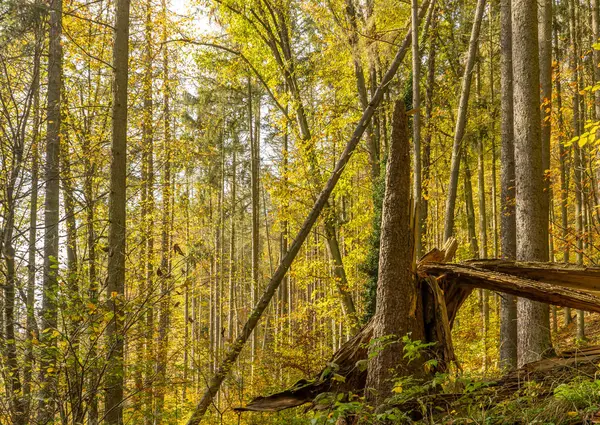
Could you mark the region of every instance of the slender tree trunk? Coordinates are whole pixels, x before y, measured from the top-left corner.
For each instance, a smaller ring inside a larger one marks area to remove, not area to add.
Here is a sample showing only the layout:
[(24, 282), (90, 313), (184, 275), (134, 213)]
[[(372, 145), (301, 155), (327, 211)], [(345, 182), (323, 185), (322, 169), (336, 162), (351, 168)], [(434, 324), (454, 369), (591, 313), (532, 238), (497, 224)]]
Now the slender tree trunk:
[[(592, 24), (593, 40), (596, 44), (600, 39), (600, 0), (593, 0), (592, 5)], [(593, 48), (593, 79), (597, 85), (600, 81), (600, 50)], [(594, 115), (596, 120), (600, 120), (600, 91), (596, 90), (594, 93)], [(596, 192), (600, 194), (600, 167), (596, 167), (596, 183), (597, 185)], [(600, 162), (600, 150), (598, 150), (596, 154), (596, 160)], [(596, 137), (600, 137), (600, 132), (597, 132)]]
[[(542, 211), (547, 218), (544, 220), (548, 223), (549, 219), (551, 193), (550, 176), (550, 155), (552, 95), (552, 0), (542, 0), (542, 2), (538, 7), (538, 17), (539, 27), (538, 38), (539, 54), (540, 74), (539, 79), (541, 90), (541, 129), (542, 151), (542, 167), (544, 178), (544, 193), (542, 207)], [(546, 241), (549, 237), (548, 226), (546, 226)], [(550, 258), (549, 253), (546, 257)]]
[(43, 288), (41, 341), (45, 347), (40, 366), (41, 374), (41, 390), (38, 411), (38, 422), (42, 424), (51, 422), (54, 416), (55, 408), (56, 356), (55, 350), (56, 340), (51, 337), (53, 329), (57, 327), (58, 267), (59, 219), (59, 159), (61, 124), (62, 51), (61, 43), (62, 27), (62, 0), (54, 0), (50, 3), (48, 66), (46, 153), (46, 164), (45, 174), (46, 188), (44, 208), (45, 212), (44, 225), (45, 229), (44, 244), (44, 271)]
[[(568, 185), (568, 161), (570, 148), (565, 148), (564, 141), (559, 139), (559, 156), (560, 184), (561, 192), (560, 196), (561, 214), (561, 236), (563, 243), (563, 262), (569, 263), (570, 255), (570, 249), (568, 241)], [(558, 119), (559, 134), (564, 133), (564, 123), (562, 111), (562, 96), (561, 73), (557, 72), (555, 77), (556, 93), (556, 99)], [(553, 30), (555, 58), (559, 65), (562, 63), (560, 53), (557, 24), (555, 24)], [(566, 326), (572, 322), (571, 309), (565, 306), (564, 311)]]
[[(254, 123), (253, 119), (252, 90), (250, 79), (248, 82), (249, 110), (250, 149), (251, 157), (251, 188), (252, 240), (252, 305), (256, 305), (258, 298), (259, 272), (259, 240), (260, 236), (259, 231), (259, 225), (260, 211), (259, 206), (260, 196), (259, 192), (260, 178), (259, 174), (260, 160), (259, 142), (257, 135), (252, 132)], [(257, 347), (257, 332), (252, 335), (251, 347), (252, 353), (251, 357), (252, 371), (254, 371), (254, 366)]]
[(105, 421), (107, 425), (123, 425), (124, 369), (124, 347), (125, 333), (124, 324), (125, 320), (123, 308), (125, 289), (126, 212), (127, 132), (127, 101), (129, 41), (129, 18), (130, 0), (116, 0), (113, 55), (113, 81), (111, 171), (109, 205), (109, 232), (108, 241), (109, 249), (107, 279), (108, 310), (114, 315), (107, 325), (108, 353), (105, 386)]
[[(161, 251), (160, 301), (159, 305), (160, 311), (158, 328), (155, 405), (154, 414), (154, 424), (159, 425), (163, 423), (163, 416), (165, 396), (167, 389), (167, 361), (169, 342), (169, 333), (171, 289), (173, 282), (171, 266), (171, 214), (172, 190), (171, 182), (172, 178), (171, 136), (170, 77), (170, 62), (168, 44), (163, 44), (162, 48), (163, 82), (162, 92), (163, 98), (163, 145), (162, 154), (163, 169), (161, 185), (162, 195)], [(167, 11), (166, 0), (161, 1), (161, 19), (162, 29), (161, 40), (165, 43), (167, 39)]]
[[(539, 206), (544, 204), (544, 180), (540, 126), (539, 60), (537, 22), (537, 2), (533, 0), (513, 0), (512, 5), (513, 74), (514, 82), (514, 118), (517, 250), (517, 261), (548, 261), (548, 242), (547, 238), (548, 216)], [(517, 307), (518, 311), (518, 353), (519, 365), (540, 359), (551, 347), (548, 305), (519, 298)]]
[[(577, 31), (576, 6), (574, 0), (569, 0), (569, 36), (571, 45), (570, 66), (572, 75), (573, 97), (572, 133), (573, 137), (580, 135), (581, 121), (580, 112), (583, 112), (583, 108), (579, 109), (581, 101), (579, 93), (580, 89), (579, 78), (579, 53)], [(584, 166), (582, 158), (583, 152), (577, 142), (573, 144), (573, 153), (574, 159), (573, 168), (575, 184), (575, 225), (577, 257), (577, 264), (583, 265), (583, 252), (584, 248), (583, 243), (584, 236), (583, 217), (583, 175), (582, 170)], [(580, 310), (577, 313), (577, 339), (585, 339), (585, 329), (584, 312)]]
[(470, 93), (473, 68), (476, 60), (480, 30), (485, 7), (485, 0), (478, 0), (470, 39), (466, 64), (461, 85), (461, 92), (456, 123), (453, 146), (451, 163), (450, 176), (446, 206), (444, 239), (450, 238), (454, 232), (454, 224), (455, 208), (463, 140), (467, 121), (468, 104)]
[(44, 38), (41, 19), (35, 22), (35, 37), (33, 91), (33, 114), (31, 152), (32, 161), (31, 166), (31, 188), (28, 245), (28, 270), (26, 307), (27, 311), (26, 327), (27, 331), (27, 342), (25, 356), (25, 362), (23, 370), (23, 395), (28, 404), (27, 418), (30, 416), (31, 402), (31, 386), (33, 375), (34, 353), (33, 346), (34, 336), (39, 340), (39, 334), (35, 314), (36, 266), (36, 259), (38, 200), (39, 170), (39, 154), (40, 138), (39, 131), (41, 123), (40, 102), (40, 80), (41, 58)]
[(152, 337), (149, 333), (148, 324), (149, 311), (152, 307), (152, 296), (153, 292), (149, 261), (149, 244), (152, 220), (149, 216), (152, 186), (151, 185), (150, 167), (153, 133), (152, 121), (153, 117), (153, 41), (152, 4), (151, 0), (146, 0), (144, 7), (144, 38), (143, 57), (144, 61), (142, 83), (143, 109), (141, 156), (141, 233), (140, 262), (141, 281), (138, 295), (142, 310), (138, 324), (139, 332), (136, 342), (137, 359), (141, 363), (136, 369), (136, 389), (139, 393), (140, 413), (146, 425), (151, 424), (152, 408), (152, 390), (146, 387), (152, 374), (151, 367), (151, 355), (146, 351)]
[(485, 184), (485, 174), (484, 151), (482, 136), (477, 137), (478, 165), (478, 193), (479, 215), (479, 231), (481, 244), (479, 252), (479, 258), (487, 258), (488, 254), (488, 249), (487, 226), (488, 228), (487, 218)]
[[(501, 34), (501, 148), (501, 236), (502, 258), (511, 260), (516, 258), (515, 186), (515, 162), (514, 139), (512, 48), (512, 31), (511, 0), (501, 0), (500, 6)], [(514, 369), (517, 365), (517, 320), (516, 297), (512, 295), (501, 294), (500, 343), (500, 364), (503, 369)]]
[(234, 133), (233, 137), (232, 156), (232, 169), (231, 183), (230, 236), (229, 280), (229, 300), (228, 323), (228, 330), (227, 337), (230, 343), (235, 336), (234, 329), (236, 326), (234, 322), (234, 299), (237, 279), (236, 272), (236, 233), (237, 189), (237, 152), (238, 146), (237, 133)]
[(470, 167), (468, 163), (469, 159), (467, 154), (463, 155), (464, 167), (464, 183), (465, 207), (467, 220), (468, 236), (471, 249), (471, 258), (479, 258), (479, 248), (476, 229), (472, 187)]
[[(99, 322), (98, 311), (97, 313), (99, 287), (97, 274), (96, 253), (95, 208), (93, 181), (95, 177), (95, 168), (92, 162), (91, 155), (86, 155), (84, 161), (85, 167), (84, 196), (86, 208), (86, 219), (88, 262), (89, 300), (93, 307), (93, 311), (90, 320), (91, 325), (88, 337), (90, 346), (89, 353), (90, 362), (89, 375), (87, 381), (87, 385), (91, 393), (88, 408), (88, 421), (89, 425), (97, 425), (99, 417), (97, 392), (98, 388), (99, 370), (99, 365), (97, 359), (97, 348), (98, 337), (94, 329), (95, 325)], [(84, 137), (83, 150), (90, 153), (89, 139)]]
[[(421, 126), (420, 121), (421, 117), (420, 86), (420, 63), (421, 59), (419, 49), (419, 41), (418, 36), (419, 28), (418, 5), (418, 0), (411, 0), (411, 21), (412, 37), (413, 41), (412, 46), (412, 92), (413, 108), (414, 112), (413, 117), (413, 181), (414, 186), (412, 197), (415, 204), (415, 210), (416, 218), (420, 216), (422, 184), (421, 163)], [(422, 230), (419, 222), (415, 229), (415, 238), (416, 244), (415, 251), (418, 259), (422, 255), (423, 247)]]
[(68, 392), (68, 399), (74, 424), (83, 422), (86, 413), (82, 403), (83, 385), (80, 379), (80, 374), (84, 372), (79, 365), (79, 353), (80, 339), (78, 326), (80, 322), (79, 314), (79, 308), (82, 304), (79, 291), (79, 281), (77, 247), (77, 227), (75, 213), (75, 199), (73, 189), (73, 179), (69, 154), (69, 143), (63, 127), (61, 154), (63, 196), (66, 219), (66, 237), (67, 269), (66, 281), (67, 285), (66, 296), (62, 304), (67, 310), (67, 336), (70, 348), (67, 356)]
[[(433, 104), (435, 84), (436, 54), (436, 38), (434, 34), (431, 34), (429, 39), (428, 58), (427, 84), (426, 93), (426, 113), (425, 120), (427, 128), (425, 137), (423, 141), (422, 163), (422, 179), (423, 183), (422, 194), (420, 209), (420, 226), (422, 233), (421, 240), (425, 241), (428, 235), (427, 220), (429, 212), (429, 192), (431, 169), (431, 150), (432, 136), (434, 131), (433, 120)], [(438, 20), (435, 20), (431, 30), (433, 30)]]

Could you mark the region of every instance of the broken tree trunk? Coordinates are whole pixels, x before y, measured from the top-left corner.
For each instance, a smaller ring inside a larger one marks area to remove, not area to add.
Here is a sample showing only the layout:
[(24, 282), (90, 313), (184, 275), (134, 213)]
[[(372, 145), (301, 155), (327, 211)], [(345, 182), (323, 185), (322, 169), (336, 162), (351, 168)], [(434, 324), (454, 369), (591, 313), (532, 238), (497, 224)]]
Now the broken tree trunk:
[[(443, 263), (450, 260), (456, 248), (456, 243), (441, 251), (434, 249), (422, 257), (417, 269), (422, 289), (433, 284), (434, 290), (426, 293), (423, 311), (427, 332), (435, 332), (434, 336), (428, 335), (427, 339), (438, 341), (437, 353), (442, 360), (441, 364), (455, 361), (452, 349), (451, 340), (448, 336), (457, 313), (461, 306), (473, 289), (482, 288), (556, 305), (600, 313), (600, 297), (594, 291), (600, 291), (600, 268), (587, 268), (564, 264), (520, 262), (500, 260), (473, 260), (459, 264)], [(324, 392), (342, 393), (347, 392), (361, 393), (366, 383), (367, 346), (373, 335), (373, 321), (370, 321), (350, 340), (337, 351), (320, 374), (311, 381), (302, 380), (286, 391), (252, 400), (247, 406), (235, 410), (242, 411), (277, 411), (312, 402), (317, 395)], [(440, 302), (427, 302), (429, 296), (445, 302), (446, 325)], [(332, 368), (346, 380), (333, 379)], [(527, 364), (519, 373), (529, 370)], [(435, 289), (434, 280), (440, 290)]]

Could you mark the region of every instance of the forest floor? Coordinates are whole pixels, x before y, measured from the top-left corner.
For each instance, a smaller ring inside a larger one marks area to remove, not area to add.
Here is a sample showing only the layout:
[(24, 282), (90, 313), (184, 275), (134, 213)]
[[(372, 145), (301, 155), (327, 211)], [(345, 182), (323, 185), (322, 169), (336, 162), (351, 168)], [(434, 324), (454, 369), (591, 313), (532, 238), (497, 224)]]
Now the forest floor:
[(583, 342), (577, 339), (576, 311), (572, 311), (573, 321), (565, 327), (563, 311), (558, 311), (558, 332), (553, 334), (554, 346), (558, 356), (530, 364), (499, 379), (473, 381), (462, 385), (462, 391), (455, 393), (453, 397), (446, 393), (444, 397), (429, 404), (429, 410), (424, 416), (421, 422), (451, 424), (546, 424), (551, 425), (566, 424), (571, 425), (600, 423), (600, 314), (586, 312), (586, 338)]
[(586, 313), (585, 322), (586, 341), (577, 341), (576, 335), (577, 331), (577, 318), (575, 312), (572, 312), (573, 318), (572, 322), (566, 326), (564, 324), (564, 316), (560, 310), (558, 313), (558, 332), (553, 337), (553, 343), (558, 352), (574, 348), (577, 346), (587, 346), (600, 345), (600, 314), (596, 313)]

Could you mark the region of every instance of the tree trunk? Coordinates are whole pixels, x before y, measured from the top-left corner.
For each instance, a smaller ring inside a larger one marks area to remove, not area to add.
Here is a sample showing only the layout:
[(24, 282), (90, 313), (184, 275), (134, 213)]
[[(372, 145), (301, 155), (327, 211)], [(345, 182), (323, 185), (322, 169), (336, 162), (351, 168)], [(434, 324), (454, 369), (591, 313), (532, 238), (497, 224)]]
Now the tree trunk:
[(129, 18), (130, 0), (117, 0), (115, 6), (115, 25), (113, 53), (112, 149), (109, 206), (109, 231), (108, 242), (109, 250), (107, 276), (107, 287), (108, 309), (113, 315), (107, 326), (108, 347), (105, 386), (105, 421), (107, 425), (123, 425), (124, 367), (124, 323), (125, 319), (123, 309), (125, 289), (126, 212), (127, 132), (127, 101), (129, 37)]
[[(501, 34), (501, 171), (501, 236), (502, 258), (515, 260), (516, 256), (515, 186), (514, 120), (513, 111), (513, 81), (512, 58), (512, 31), (511, 0), (501, 0), (500, 6)], [(516, 299), (513, 295), (501, 294), (500, 343), (499, 354), (501, 367), (505, 369), (514, 369), (517, 365), (517, 320)]]
[(424, 323), (416, 318), (420, 316), (421, 306), (413, 269), (413, 238), (411, 226), (410, 156), (407, 118), (404, 109), (404, 101), (396, 101), (392, 124), (392, 133), (388, 156), (386, 174), (386, 189), (383, 203), (377, 296), (377, 309), (374, 317), (373, 338), (379, 343), (371, 345), (366, 387), (374, 390), (368, 396), (375, 405), (381, 405), (386, 398), (390, 396), (393, 385), (392, 379), (395, 374), (405, 375), (419, 372), (418, 362), (409, 363), (404, 356), (401, 347), (401, 338), (408, 334), (412, 340), (423, 340), (425, 336)]
[(461, 87), (461, 92), (456, 123), (452, 153), (449, 185), (446, 206), (444, 234), (445, 241), (452, 236), (454, 232), (454, 220), (460, 165), (462, 150), (462, 146), (467, 120), (468, 104), (471, 86), (472, 73), (477, 53), (480, 29), (485, 7), (485, 0), (478, 0), (468, 49), (467, 62), (464, 71)]
[[(171, 206), (173, 194), (172, 192), (171, 123), (170, 97), (172, 93), (170, 89), (170, 66), (169, 49), (167, 44), (163, 44), (162, 49), (163, 85), (162, 89), (163, 101), (163, 141), (162, 154), (163, 170), (161, 178), (162, 203), (161, 232), (160, 295), (158, 333), (156, 356), (156, 364), (154, 424), (159, 425), (163, 423), (163, 416), (165, 396), (167, 389), (167, 378), (169, 338), (171, 292), (173, 281), (171, 266)], [(166, 0), (162, 0), (160, 13), (162, 22), (161, 37), (163, 43), (167, 41), (167, 9)]]
[(26, 309), (27, 313), (26, 325), (27, 333), (27, 341), (23, 372), (23, 396), (29, 402), (27, 416), (30, 416), (31, 403), (30, 399), (33, 367), (35, 357), (33, 347), (34, 336), (39, 339), (39, 331), (35, 315), (36, 266), (37, 222), (38, 208), (39, 158), (41, 114), (40, 107), (40, 79), (41, 59), (44, 39), (41, 19), (35, 22), (35, 41), (33, 79), (32, 85), (33, 91), (33, 113), (34, 113), (31, 143), (31, 186), (28, 246), (28, 269)]
[(62, 33), (62, 0), (53, 0), (50, 6), (50, 23), (48, 61), (47, 116), (46, 149), (46, 168), (45, 172), (46, 188), (44, 209), (45, 213), (44, 225), (45, 229), (44, 244), (44, 271), (43, 288), (41, 341), (45, 347), (40, 366), (41, 374), (41, 390), (38, 411), (38, 423), (50, 423), (54, 416), (55, 410), (56, 354), (55, 349), (56, 339), (50, 337), (57, 324), (58, 269), (59, 239), (59, 159), (61, 124), (62, 55), (61, 37)]
[[(569, 226), (568, 219), (568, 162), (570, 148), (564, 147), (564, 140), (559, 140), (559, 156), (560, 184), (561, 192), (560, 196), (561, 214), (561, 236), (563, 243), (563, 262), (569, 263), (570, 251), (570, 247), (568, 241)], [(559, 72), (555, 78), (557, 107), (559, 134), (563, 134), (565, 130), (562, 109), (562, 98), (561, 75)], [(553, 30), (555, 58), (557, 63), (561, 65), (561, 59), (558, 41), (558, 31), (556, 23)], [(565, 325), (571, 324), (572, 318), (570, 308), (566, 307), (564, 310), (565, 320)]]
[(152, 215), (154, 199), (153, 194), (153, 112), (153, 41), (152, 4), (151, 0), (146, 0), (144, 7), (144, 43), (143, 58), (144, 58), (142, 91), (143, 101), (143, 106), (141, 170), (141, 242), (140, 255), (141, 265), (140, 303), (148, 303), (143, 308), (139, 323), (140, 331), (137, 340), (138, 359), (143, 363), (136, 370), (136, 389), (140, 391), (141, 411), (145, 425), (150, 425), (152, 421), (153, 405), (153, 392), (149, 382), (154, 379), (152, 342), (153, 336), (153, 323), (152, 316), (154, 287), (153, 289), (152, 251), (151, 244), (153, 244), (152, 230), (154, 226)]
[[(421, 59), (419, 49), (419, 42), (418, 38), (419, 28), (418, 5), (418, 0), (411, 0), (411, 21), (412, 37), (413, 41), (412, 46), (412, 97), (414, 114), (413, 115), (413, 182), (414, 186), (412, 196), (413, 201), (415, 205), (415, 209), (416, 218), (420, 216), (422, 186), (421, 163), (421, 126), (420, 121), (421, 117), (420, 86), (420, 63)], [(420, 223), (415, 226), (415, 251), (418, 259), (422, 254), (422, 233)]]
[[(426, 114), (425, 118), (426, 124), (426, 135), (423, 141), (422, 163), (422, 179), (424, 183), (422, 188), (420, 209), (419, 213), (420, 217), (420, 226), (422, 234), (421, 239), (423, 241), (427, 238), (429, 230), (427, 227), (427, 223), (429, 204), (429, 192), (431, 169), (431, 149), (432, 137), (434, 129), (432, 117), (433, 115), (433, 103), (435, 83), (436, 55), (436, 38), (433, 33), (429, 38), (428, 59), (428, 68), (426, 94)], [(434, 30), (437, 20), (431, 25)]]
[[(541, 90), (541, 123), (542, 165), (544, 188), (541, 208), (546, 218), (545, 221), (549, 222), (551, 192), (550, 169), (551, 113), (552, 109), (552, 6), (553, 8), (552, 0), (543, 0), (538, 7), (538, 14), (539, 30), (538, 37), (540, 74), (539, 79)], [(548, 226), (546, 226), (546, 241), (549, 237)], [(549, 251), (545, 258), (549, 258)]]
[(469, 159), (468, 154), (463, 155), (464, 167), (464, 183), (463, 187), (465, 199), (465, 206), (467, 221), (468, 237), (471, 248), (471, 258), (479, 258), (479, 248), (476, 229), (472, 185), (470, 168), (468, 163)]
[[(533, 0), (513, 0), (512, 5), (513, 73), (514, 83), (515, 182), (516, 194), (517, 259), (523, 261), (547, 261), (548, 249), (547, 231), (548, 216), (539, 205), (544, 205), (544, 176), (540, 127), (539, 61), (537, 23), (537, 2)], [(517, 306), (518, 314), (518, 359), (520, 365), (537, 360), (551, 349), (549, 314), (548, 306), (537, 302), (520, 299)]]
[[(600, 0), (593, 0), (592, 5), (592, 30), (594, 43), (600, 39)], [(593, 48), (593, 80), (596, 84), (600, 83), (600, 50)], [(596, 90), (594, 93), (594, 115), (596, 120), (600, 120), (600, 91)], [(600, 194), (600, 167), (596, 167), (596, 181), (597, 187), (596, 192)], [(598, 150), (596, 154), (596, 161), (600, 160), (600, 150)], [(600, 130), (595, 136), (600, 139)]]

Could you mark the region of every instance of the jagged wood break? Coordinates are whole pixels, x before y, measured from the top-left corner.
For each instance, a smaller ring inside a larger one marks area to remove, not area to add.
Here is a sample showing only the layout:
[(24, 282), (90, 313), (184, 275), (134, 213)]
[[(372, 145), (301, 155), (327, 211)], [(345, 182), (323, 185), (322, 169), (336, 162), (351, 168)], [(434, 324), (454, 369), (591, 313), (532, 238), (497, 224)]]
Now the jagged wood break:
[[(494, 259), (486, 260), (472, 260), (456, 264), (450, 263), (458, 246), (454, 239), (450, 239), (443, 250), (435, 249), (424, 255), (418, 263), (417, 272), (423, 296), (426, 331), (430, 339), (438, 342), (436, 349), (442, 368), (447, 368), (448, 364), (456, 361), (449, 332), (452, 328), (457, 312), (470, 293), (476, 288), (488, 289), (550, 304), (600, 313), (600, 268), (580, 267), (568, 264), (520, 262)], [(340, 393), (352, 391), (359, 394), (364, 388), (367, 374), (365, 366), (373, 328), (372, 319), (335, 353), (319, 375), (311, 379), (303, 379), (284, 391), (264, 397), (257, 397), (244, 407), (238, 407), (236, 411), (279, 411), (311, 402), (321, 393), (330, 392)], [(537, 368), (538, 361), (513, 373), (521, 374)], [(555, 365), (557, 359), (543, 360), (539, 366)], [(337, 375), (342, 375), (346, 380), (333, 379), (333, 366)], [(575, 356), (566, 355), (563, 361), (571, 361)]]

